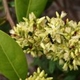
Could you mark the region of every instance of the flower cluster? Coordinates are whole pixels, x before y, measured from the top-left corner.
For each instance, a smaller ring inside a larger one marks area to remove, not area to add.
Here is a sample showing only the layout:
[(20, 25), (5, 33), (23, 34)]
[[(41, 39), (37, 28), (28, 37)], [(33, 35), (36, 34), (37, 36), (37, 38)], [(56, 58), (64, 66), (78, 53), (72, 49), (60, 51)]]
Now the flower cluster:
[(29, 76), (31, 77), (26, 78), (26, 80), (53, 80), (53, 78), (51, 77), (47, 77), (47, 73), (46, 75), (43, 69), (41, 72), (39, 67), (37, 70), (37, 72), (34, 72), (33, 75)]
[(50, 18), (47, 16), (40, 18), (36, 18), (34, 14), (32, 13), (30, 14), (29, 19), (24, 18), (24, 22), (21, 22), (15, 27), (14, 28), (12, 31), (11, 29), (12, 37), (17, 40), (16, 41), (22, 48), (25, 53), (29, 53), (35, 57), (37, 56), (41, 56), (41, 55), (45, 54), (48, 59), (59, 60), (59, 64), (62, 65), (63, 65), (63, 70), (69, 70), (67, 69), (73, 70), (77, 70), (80, 65), (80, 55), (79, 57), (80, 53), (80, 22), (77, 23), (77, 22), (70, 20), (69, 22), (68, 18), (65, 22), (61, 19), (67, 14), (62, 12), (60, 16), (56, 11), (57, 18), (54, 17)]

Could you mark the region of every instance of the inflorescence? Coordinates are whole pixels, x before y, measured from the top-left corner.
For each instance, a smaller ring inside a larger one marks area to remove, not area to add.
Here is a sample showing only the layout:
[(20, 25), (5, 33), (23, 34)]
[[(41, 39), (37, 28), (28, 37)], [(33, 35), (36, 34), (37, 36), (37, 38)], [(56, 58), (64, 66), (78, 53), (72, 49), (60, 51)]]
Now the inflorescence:
[(56, 61), (54, 60), (58, 60), (60, 65), (63, 65), (63, 70), (65, 70), (65, 71), (69, 69), (72, 70), (77, 70), (80, 65), (80, 22), (78, 22), (78, 23), (72, 20), (69, 21), (68, 19), (65, 21), (61, 18), (65, 17), (66, 13), (62, 12), (60, 16), (56, 11), (56, 17), (57, 15), (56, 19), (55, 17), (50, 18), (47, 16), (39, 18), (36, 18), (34, 14), (32, 12), (29, 16), (29, 19), (24, 18), (24, 21), (19, 23), (19, 24), (16, 25), (16, 27), (14, 27), (14, 29), (10, 31), (12, 35), (13, 38), (17, 40), (16, 41), (22, 48), (24, 52), (25, 53), (29, 53), (33, 56), (35, 57), (40, 56), (44, 54), (45, 54), (47, 58)]

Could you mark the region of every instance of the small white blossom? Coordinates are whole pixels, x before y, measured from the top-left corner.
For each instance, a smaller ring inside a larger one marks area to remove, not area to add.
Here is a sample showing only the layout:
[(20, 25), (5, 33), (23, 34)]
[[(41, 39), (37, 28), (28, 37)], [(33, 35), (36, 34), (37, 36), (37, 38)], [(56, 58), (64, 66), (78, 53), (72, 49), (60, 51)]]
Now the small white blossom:
[(67, 69), (73, 70), (74, 68), (74, 70), (78, 69), (78, 66), (80, 66), (80, 55), (79, 57), (80, 53), (80, 22), (76, 23), (78, 22), (73, 21), (72, 19), (70, 22), (68, 18), (65, 23), (62, 18), (67, 14), (63, 12), (62, 12), (60, 16), (57, 11), (56, 14), (57, 18), (54, 17), (50, 18), (48, 16), (39, 18), (35, 18), (37, 17), (32, 13), (29, 15), (29, 19), (24, 18), (24, 22), (21, 22), (14, 27), (14, 29), (9, 32), (11, 33), (13, 38), (17, 40), (16, 41), (22, 48), (24, 52), (29, 54), (29, 53), (34, 57), (40, 56), (44, 54), (45, 54), (45, 56), (49, 59), (58, 60), (60, 65), (63, 65), (63, 70), (69, 70)]

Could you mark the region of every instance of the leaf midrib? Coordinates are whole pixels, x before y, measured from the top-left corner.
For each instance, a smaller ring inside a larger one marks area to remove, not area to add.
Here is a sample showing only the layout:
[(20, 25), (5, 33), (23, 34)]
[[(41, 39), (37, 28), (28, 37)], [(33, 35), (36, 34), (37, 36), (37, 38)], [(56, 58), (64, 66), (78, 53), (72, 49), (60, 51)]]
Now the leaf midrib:
[(5, 50), (3, 49), (2, 45), (0, 45), (2, 49), (2, 50), (7, 58), (9, 62), (12, 67), (18, 78), (20, 78), (19, 74), (18, 73), (15, 68), (11, 62), (9, 58), (6, 54)]
[(29, 2), (27, 10), (26, 17), (27, 17), (29, 13), (30, 5), (32, 1), (33, 0), (29, 0)]

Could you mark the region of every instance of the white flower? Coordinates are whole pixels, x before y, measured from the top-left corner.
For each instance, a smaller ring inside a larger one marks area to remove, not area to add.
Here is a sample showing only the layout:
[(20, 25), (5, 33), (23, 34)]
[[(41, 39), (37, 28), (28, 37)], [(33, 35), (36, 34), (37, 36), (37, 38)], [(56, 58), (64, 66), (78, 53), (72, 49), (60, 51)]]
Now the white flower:
[(63, 18), (67, 15), (63, 10), (61, 13), (61, 16), (59, 17)]

